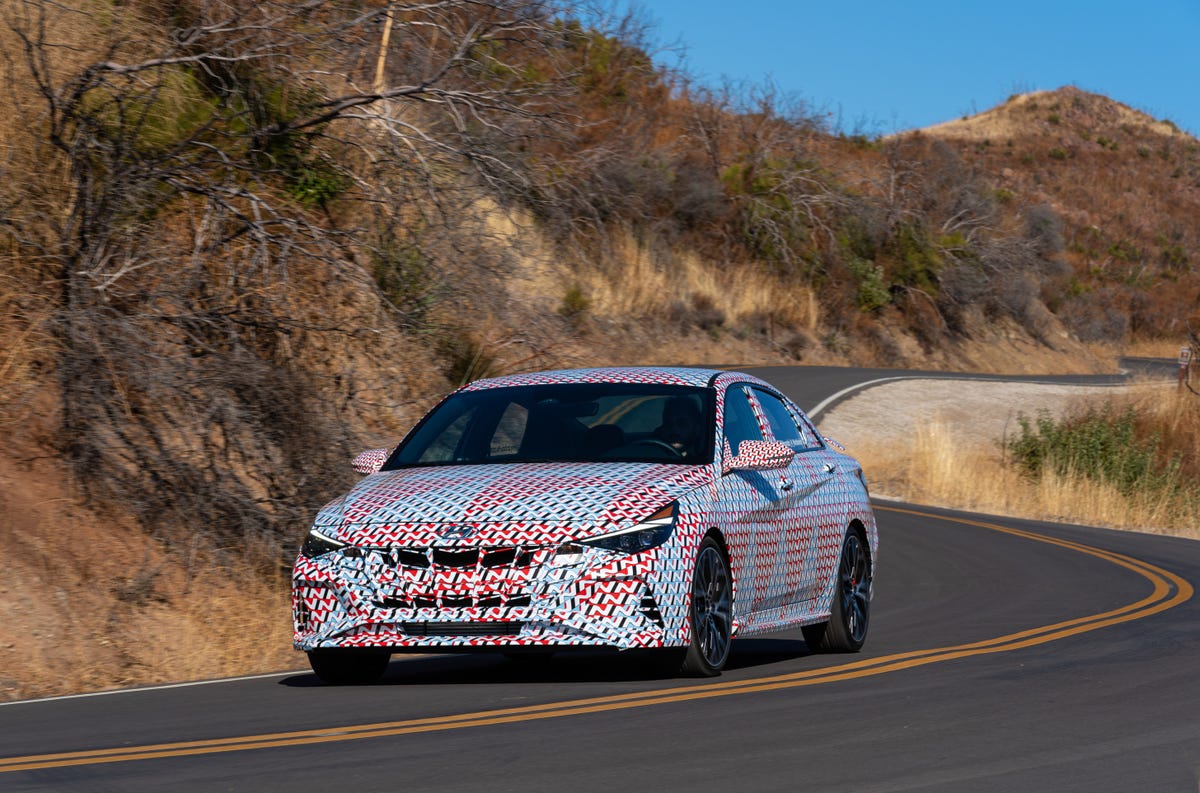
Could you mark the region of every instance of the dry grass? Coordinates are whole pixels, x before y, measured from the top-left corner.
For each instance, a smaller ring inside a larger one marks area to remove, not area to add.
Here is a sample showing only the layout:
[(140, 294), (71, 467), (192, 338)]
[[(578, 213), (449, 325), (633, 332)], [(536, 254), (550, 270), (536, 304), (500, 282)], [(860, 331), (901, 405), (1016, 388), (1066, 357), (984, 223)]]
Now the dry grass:
[[(113, 589), (86, 594), (68, 582), (54, 588), (52, 600), (26, 612), (5, 614), (7, 624), (0, 639), (0, 656), (19, 658), (19, 663), (6, 663), (7, 674), (0, 680), (0, 701), (131, 686), (271, 672), (302, 666), (302, 657), (290, 649), (290, 608), (287, 582), (281, 579), (264, 582), (248, 571), (212, 571), (194, 579), (187, 591), (174, 591), (163, 579), (148, 582), (134, 569), (132, 578), (112, 580)], [(160, 571), (177, 580), (179, 570)]]
[(4, 341), (0, 349), (0, 428), (6, 428), (25, 420), (31, 408), (31, 404), (43, 382), (54, 355), (54, 342), (51, 329), (52, 307), (42, 296), (30, 290), (26, 280), (34, 276), (12, 258), (3, 257), (7, 267), (0, 275), (0, 340)]
[(1187, 345), (1186, 339), (1181, 336), (1177, 338), (1155, 339), (1133, 339), (1123, 345), (1119, 353), (1126, 356), (1137, 357), (1177, 359), (1181, 348)]
[(1194, 508), (1181, 512), (1162, 496), (1127, 499), (1117, 488), (1080, 476), (1061, 477), (1050, 473), (1034, 481), (1004, 461), (999, 449), (964, 448), (947, 425), (936, 423), (919, 429), (912, 447), (865, 447), (855, 450), (871, 477), (873, 490), (902, 500), (1018, 517), (1114, 527), (1200, 538), (1200, 515)]
[(617, 317), (665, 316), (677, 311), (681, 305), (686, 310), (699, 306), (718, 311), (732, 324), (766, 320), (786, 328), (813, 330), (819, 323), (820, 313), (815, 294), (808, 286), (784, 281), (749, 264), (723, 268), (690, 253), (673, 253), (664, 257), (657, 257), (627, 236), (619, 244), (612, 261), (604, 268), (591, 268), (578, 275), (583, 292), (592, 302), (596, 313)]
[(9, 455), (0, 456), (0, 541), (6, 549), (5, 577), (0, 583), (0, 701), (134, 685), (272, 671), (297, 667), (303, 660), (290, 649), (289, 585), (284, 575), (262, 576), (260, 569), (237, 557), (198, 545), (188, 557), (168, 552), (125, 519), (88, 510), (79, 504), (56, 462), (27, 456), (37, 449), (10, 435)]
[[(1187, 497), (1179, 498), (1163, 492), (1145, 492), (1124, 496), (1116, 487), (1081, 475), (1060, 476), (1049, 472), (1035, 480), (1025, 475), (1007, 456), (999, 439), (966, 441), (955, 419), (937, 419), (917, 425), (908, 443), (896, 440), (862, 444), (851, 450), (862, 460), (875, 492), (909, 501), (1020, 517), (1079, 523), (1200, 538), (1200, 476), (1185, 464), (1183, 472), (1190, 483)], [(1169, 450), (1195, 458), (1195, 449), (1200, 447), (1200, 399), (1159, 389), (1134, 391), (1112, 399), (1119, 410), (1131, 404), (1146, 424), (1159, 430)]]
[(164, 601), (142, 611), (125, 630), (127, 669), (140, 682), (163, 682), (270, 672), (302, 665), (302, 657), (291, 649), (289, 581), (281, 574), (265, 579), (248, 569), (208, 569), (188, 582), (186, 589), (165, 597)]
[(41, 138), (47, 121), (45, 100), (31, 76), (23, 41), (16, 31), (21, 30), (33, 39), (40, 35), (45, 43), (45, 59), (38, 63), (57, 85), (103, 53), (106, 36), (136, 35), (132, 19), (113, 16), (111, 5), (108, 13), (98, 12), (87, 2), (30, 4), (19, 0), (0, 0), (0, 16), (5, 22), (0, 29), (0, 78), (6, 110), (0, 117), (0, 176), (12, 186), (27, 186), (28, 179), (38, 185), (38, 193), (66, 190), (66, 176), (59, 154), (51, 150)]

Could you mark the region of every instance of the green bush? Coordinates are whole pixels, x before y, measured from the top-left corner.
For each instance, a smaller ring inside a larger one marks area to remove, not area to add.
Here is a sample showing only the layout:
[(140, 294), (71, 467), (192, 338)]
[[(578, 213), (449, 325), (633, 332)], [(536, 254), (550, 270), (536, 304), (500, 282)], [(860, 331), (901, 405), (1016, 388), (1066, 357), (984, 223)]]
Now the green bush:
[(882, 267), (870, 261), (858, 258), (851, 258), (846, 265), (858, 281), (857, 303), (863, 311), (873, 311), (887, 305), (891, 300), (891, 295), (885, 283), (884, 272)]
[(1049, 150), (1049, 154), (1050, 158), (1057, 160), (1064, 160), (1068, 157), (1066, 151), (1061, 148), (1056, 147)]
[(1159, 452), (1160, 439), (1157, 435), (1143, 436), (1138, 433), (1137, 414), (1132, 407), (1118, 413), (1110, 404), (1102, 408), (1091, 408), (1079, 415), (1056, 421), (1044, 410), (1034, 422), (1024, 415), (1017, 416), (1022, 434), (1008, 443), (1007, 448), (1016, 462), (1028, 475), (1037, 478), (1049, 471), (1062, 476), (1078, 475), (1110, 484), (1127, 496), (1139, 491), (1177, 491), (1181, 486), (1179, 456), (1164, 460)]
[(1189, 258), (1185, 249), (1180, 244), (1172, 244), (1165, 247), (1162, 252), (1161, 258), (1164, 266), (1173, 271), (1182, 272), (1189, 270)]
[(1127, 240), (1120, 240), (1108, 246), (1107, 251), (1108, 255), (1119, 261), (1131, 262), (1140, 261), (1143, 257), (1142, 251), (1134, 244)]
[(333, 162), (323, 157), (315, 156), (305, 161), (296, 161), (287, 175), (287, 190), (294, 198), (306, 207), (325, 207), (328, 202), (347, 190), (352, 183), (349, 177)]
[(894, 280), (901, 284), (919, 289), (932, 296), (938, 296), (938, 274), (943, 265), (943, 261), (925, 229), (918, 223), (904, 223), (898, 227), (894, 242), (895, 252), (899, 261), (895, 265)]

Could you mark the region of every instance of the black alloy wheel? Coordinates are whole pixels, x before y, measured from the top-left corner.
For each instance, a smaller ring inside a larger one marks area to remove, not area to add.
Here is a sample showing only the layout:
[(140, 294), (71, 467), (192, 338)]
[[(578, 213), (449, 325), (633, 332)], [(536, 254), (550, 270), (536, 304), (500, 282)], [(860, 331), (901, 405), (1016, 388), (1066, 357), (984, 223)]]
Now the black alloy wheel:
[(681, 669), (683, 673), (698, 676), (717, 676), (728, 659), (732, 638), (732, 589), (729, 565), (724, 553), (714, 538), (709, 536), (702, 541), (697, 556), (693, 574), (692, 597), (690, 612), (691, 642), (687, 650)]
[(802, 629), (806, 642), (814, 652), (858, 652), (864, 644), (869, 623), (869, 610), (871, 586), (870, 566), (864, 541), (857, 531), (851, 529), (845, 537), (838, 569), (830, 622), (807, 626)]

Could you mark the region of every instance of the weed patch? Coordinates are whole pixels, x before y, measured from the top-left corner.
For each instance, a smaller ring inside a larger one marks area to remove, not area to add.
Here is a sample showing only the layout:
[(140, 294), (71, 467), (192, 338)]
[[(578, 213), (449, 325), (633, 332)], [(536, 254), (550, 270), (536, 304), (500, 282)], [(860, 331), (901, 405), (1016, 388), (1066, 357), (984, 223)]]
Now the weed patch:
[(1043, 411), (1034, 422), (1022, 414), (1018, 419), (1022, 434), (1007, 445), (1018, 465), (1030, 476), (1037, 477), (1049, 469), (1060, 475), (1075, 473), (1117, 485), (1124, 492), (1129, 493), (1146, 486), (1157, 487), (1168, 481), (1171, 473), (1178, 470), (1178, 460), (1173, 461), (1162, 470), (1155, 463), (1159, 441), (1158, 437), (1138, 438), (1135, 434), (1135, 415), (1132, 406), (1117, 414), (1109, 404), (1099, 410), (1091, 409), (1081, 416), (1057, 421)]

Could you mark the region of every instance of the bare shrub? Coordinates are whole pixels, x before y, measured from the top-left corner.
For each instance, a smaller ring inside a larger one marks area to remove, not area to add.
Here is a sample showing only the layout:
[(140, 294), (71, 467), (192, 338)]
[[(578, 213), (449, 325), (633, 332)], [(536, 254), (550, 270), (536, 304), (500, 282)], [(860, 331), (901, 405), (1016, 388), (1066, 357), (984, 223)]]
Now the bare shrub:
[(814, 348), (815, 344), (815, 340), (805, 332), (798, 332), (788, 335), (780, 344), (781, 348), (795, 361), (802, 361), (808, 351)]
[(1024, 236), (1031, 244), (1035, 253), (1044, 258), (1050, 258), (1064, 251), (1063, 222), (1059, 215), (1048, 205), (1038, 204), (1026, 210), (1024, 218)]
[(997, 280), (991, 293), (988, 305), (999, 315), (1009, 316), (1028, 324), (1031, 306), (1038, 298), (1038, 283), (1032, 274), (1026, 273), (1012, 273), (1009, 277)]
[(724, 221), (730, 210), (722, 185), (708, 167), (685, 160), (675, 170), (675, 176), (672, 186), (672, 213), (674, 218), (685, 231), (699, 230)]
[(707, 331), (723, 326), (726, 321), (726, 315), (716, 304), (711, 295), (698, 292), (691, 295), (691, 309), (689, 313), (689, 320), (701, 329)]
[(950, 330), (955, 333), (962, 333), (966, 331), (966, 316), (969, 308), (985, 300), (992, 288), (986, 272), (978, 262), (957, 262), (941, 272), (939, 277), (940, 287), (938, 304)]
[[(125, 505), (158, 533), (206, 532), (214, 541), (275, 555), (315, 500), (347, 483), (342, 464), (354, 440), (343, 414), (373, 374), (330, 370), (328, 347), (342, 345), (386, 372), (385, 352), (367, 349), (366, 338), (394, 326), (419, 331), (431, 325), (462, 222), (445, 223), (489, 194), (528, 195), (537, 177), (519, 147), (538, 129), (565, 128), (565, 117), (547, 100), (579, 73), (573, 47), (582, 34), (556, 18), (559, 8), (536, 3), (451, 2), (363, 7), (290, 2), (119, 5), (105, 11), (106, 25), (95, 27), (90, 4), (62, 5), (43, 0), (7, 0), (3, 60), (21, 119), (12, 146), (29, 157), (4, 199), (6, 255), (32, 263), (51, 306), (44, 328), (53, 336), (62, 405), (60, 444), (84, 494)], [(483, 286), (460, 300), (504, 303), (497, 290)], [(73, 46), (83, 28), (92, 31), (83, 47)], [(357, 297), (372, 283), (375, 304)], [(516, 68), (536, 61), (536, 73)]]
[(1129, 331), (1129, 313), (1113, 301), (1121, 300), (1118, 295), (1109, 290), (1097, 290), (1080, 295), (1064, 304), (1059, 315), (1068, 328), (1082, 341), (1108, 343), (1124, 341)]

